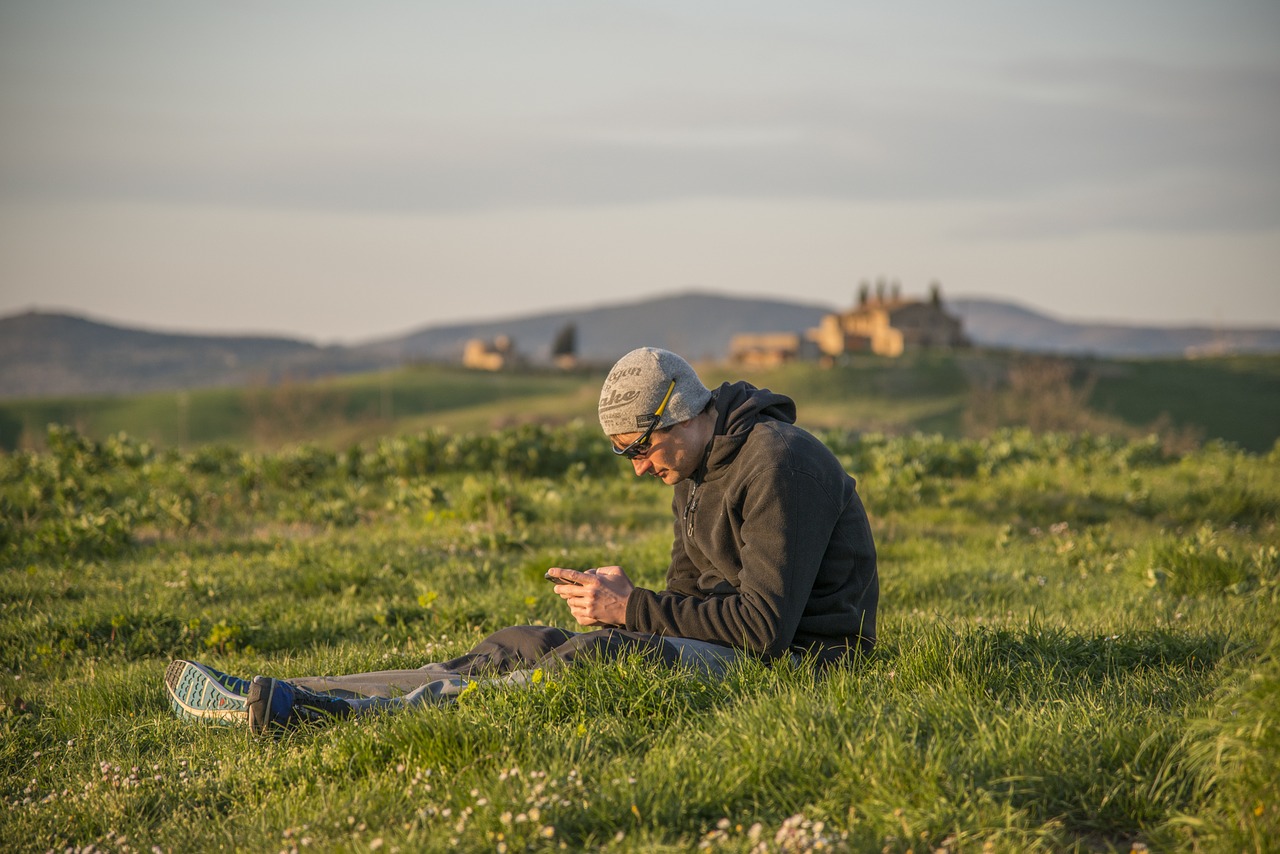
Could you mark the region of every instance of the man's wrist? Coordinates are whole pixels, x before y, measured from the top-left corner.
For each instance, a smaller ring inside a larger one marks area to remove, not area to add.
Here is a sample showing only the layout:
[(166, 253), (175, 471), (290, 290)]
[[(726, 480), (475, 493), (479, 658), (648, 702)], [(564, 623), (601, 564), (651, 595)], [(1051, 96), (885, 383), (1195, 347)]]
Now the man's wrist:
[(645, 594), (652, 594), (645, 588), (633, 587), (625, 602), (622, 627), (631, 630), (644, 631), (641, 616)]
[(628, 623), (628, 617), (631, 601), (635, 594), (637, 588), (633, 587), (622, 604), (620, 612), (617, 616), (620, 618), (616, 624), (619, 628), (626, 628)]

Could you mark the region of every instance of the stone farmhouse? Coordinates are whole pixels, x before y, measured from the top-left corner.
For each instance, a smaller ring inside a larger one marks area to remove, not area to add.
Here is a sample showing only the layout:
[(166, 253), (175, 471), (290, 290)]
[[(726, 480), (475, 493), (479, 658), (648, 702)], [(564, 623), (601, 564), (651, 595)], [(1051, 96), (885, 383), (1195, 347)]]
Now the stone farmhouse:
[(927, 300), (903, 298), (897, 285), (889, 289), (881, 282), (873, 296), (870, 286), (864, 283), (860, 288), (857, 305), (850, 310), (826, 315), (818, 326), (803, 333), (774, 333), (737, 335), (732, 339), (730, 357), (736, 363), (751, 367), (770, 367), (796, 359), (818, 359), (829, 362), (847, 353), (869, 353), (896, 358), (909, 350), (929, 348), (952, 348), (970, 346), (960, 319), (948, 313), (942, 304), (940, 286), (934, 283)]
[(858, 303), (851, 311), (827, 315), (810, 334), (824, 355), (834, 357), (851, 352), (868, 352), (896, 358), (908, 349), (964, 347), (969, 345), (959, 319), (947, 313), (942, 304), (940, 286), (933, 284), (928, 301), (902, 298), (896, 285), (887, 296), (882, 284), (873, 298), (869, 286), (864, 284), (860, 289)]
[(771, 368), (794, 360), (815, 360), (820, 355), (815, 342), (800, 333), (741, 333), (733, 336), (730, 341), (730, 358), (734, 363), (751, 368)]

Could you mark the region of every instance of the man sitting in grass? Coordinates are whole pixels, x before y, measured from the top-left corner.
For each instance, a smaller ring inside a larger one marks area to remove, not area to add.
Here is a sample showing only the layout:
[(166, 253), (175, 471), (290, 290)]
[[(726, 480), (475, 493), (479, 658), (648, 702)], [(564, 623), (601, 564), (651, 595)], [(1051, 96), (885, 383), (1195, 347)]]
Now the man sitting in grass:
[(296, 723), (427, 702), (447, 702), (479, 678), (523, 685), (535, 669), (568, 665), (580, 657), (611, 658), (639, 651), (672, 666), (687, 665), (716, 676), (738, 657), (811, 659), (823, 666), (845, 661), (874, 644), (878, 588), (876, 555), (868, 520), (852, 480), (821, 441), (794, 425), (796, 410), (792, 399), (742, 382), (724, 384), (712, 393), (683, 358), (664, 349), (640, 348), (619, 359), (604, 383), (597, 412), (615, 453), (629, 459), (637, 476), (651, 475), (674, 487), (674, 543), (664, 591), (636, 588), (619, 565), (580, 570), (552, 567), (546, 573), (579, 625), (602, 627), (585, 633), (544, 626), (515, 626), (495, 632), (459, 658), (414, 669), (325, 677), (240, 679), (188, 660), (170, 663), (164, 679), (176, 714), (186, 719), (247, 725), (256, 733)]

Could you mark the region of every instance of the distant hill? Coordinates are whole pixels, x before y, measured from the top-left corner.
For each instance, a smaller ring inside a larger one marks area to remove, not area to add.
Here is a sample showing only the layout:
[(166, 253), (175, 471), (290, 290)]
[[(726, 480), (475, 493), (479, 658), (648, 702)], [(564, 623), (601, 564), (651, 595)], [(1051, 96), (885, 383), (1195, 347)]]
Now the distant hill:
[(1259, 353), (1280, 351), (1280, 329), (1252, 328), (1171, 327), (1065, 322), (1005, 301), (971, 298), (948, 300), (948, 308), (963, 320), (966, 331), (976, 345), (1005, 349), (1118, 358), (1202, 355), (1222, 355), (1230, 353)]
[(742, 331), (801, 330), (814, 325), (829, 308), (781, 301), (698, 294), (687, 294), (603, 307), (425, 328), (407, 335), (354, 346), (324, 346), (289, 338), (174, 334), (132, 329), (66, 314), (30, 312), (0, 318), (0, 398), (111, 394), (275, 382), (284, 377), (300, 379), (388, 367), (414, 361), (458, 361), (468, 338), (513, 337), (519, 350), (537, 364), (549, 361), (551, 339), (569, 322), (576, 324), (579, 356), (587, 362), (609, 362), (632, 348), (652, 343), (686, 353), (691, 359), (722, 359), (733, 334)]
[(466, 340), (473, 338), (492, 338), (502, 333), (514, 339), (518, 350), (535, 361), (548, 362), (551, 340), (570, 321), (576, 325), (579, 356), (586, 361), (610, 363), (637, 346), (661, 346), (681, 353), (693, 360), (725, 358), (733, 335), (740, 332), (801, 331), (817, 325), (822, 316), (833, 310), (827, 306), (699, 293), (687, 293), (607, 306), (488, 321), (426, 328), (402, 337), (376, 342), (355, 348), (356, 352), (399, 360), (459, 360)]
[[(468, 338), (492, 338), (502, 333), (515, 339), (518, 349), (536, 361), (548, 361), (551, 338), (569, 321), (577, 325), (580, 356), (586, 360), (608, 362), (636, 346), (662, 346), (688, 355), (692, 359), (722, 359), (727, 355), (731, 337), (739, 332), (803, 331), (815, 326), (834, 307), (775, 300), (752, 299), (701, 293), (692, 293), (567, 312), (425, 328), (411, 334), (356, 347), (355, 352), (379, 360), (458, 360)], [(1169, 327), (1067, 322), (1006, 301), (971, 298), (947, 300), (948, 310), (960, 317), (971, 340), (978, 346), (1022, 351), (1120, 358), (1280, 352), (1280, 329), (1252, 328)]]
[[(409, 334), (348, 347), (322, 347), (302, 340), (270, 337), (186, 335), (132, 329), (65, 314), (30, 312), (0, 318), (0, 398), (132, 393), (187, 388), (272, 383), (284, 377), (300, 379), (388, 367), (414, 361), (457, 361), (468, 338), (512, 337), (518, 350), (536, 363), (548, 362), (551, 339), (569, 322), (576, 325), (579, 354), (585, 361), (606, 364), (634, 347), (650, 344), (674, 349), (694, 360), (724, 359), (732, 336), (739, 332), (802, 331), (814, 326), (834, 307), (794, 302), (701, 293), (687, 293), (580, 309), (421, 328)], [(950, 300), (947, 307), (961, 317), (973, 342), (982, 347), (1107, 357), (1154, 357), (1221, 353), (1280, 352), (1280, 329), (1213, 329), (1205, 327), (1149, 327), (1065, 322), (1017, 305), (989, 299)]]
[(373, 366), (341, 348), (324, 348), (295, 339), (245, 336), (209, 336), (163, 333), (126, 328), (65, 314), (29, 312), (0, 318), (0, 398), (128, 393), (198, 387), (244, 385), (256, 382), (272, 383), (287, 375), (303, 378)]

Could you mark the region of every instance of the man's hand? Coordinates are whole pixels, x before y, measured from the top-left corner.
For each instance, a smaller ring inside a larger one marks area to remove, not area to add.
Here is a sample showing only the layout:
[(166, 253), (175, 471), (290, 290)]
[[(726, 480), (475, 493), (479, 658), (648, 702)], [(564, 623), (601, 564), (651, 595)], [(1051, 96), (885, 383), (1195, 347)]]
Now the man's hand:
[(609, 566), (591, 569), (585, 572), (564, 568), (554, 567), (548, 570), (547, 576), (565, 582), (556, 584), (554, 591), (566, 601), (572, 614), (579, 624), (586, 626), (625, 626), (627, 600), (635, 587), (620, 566)]

